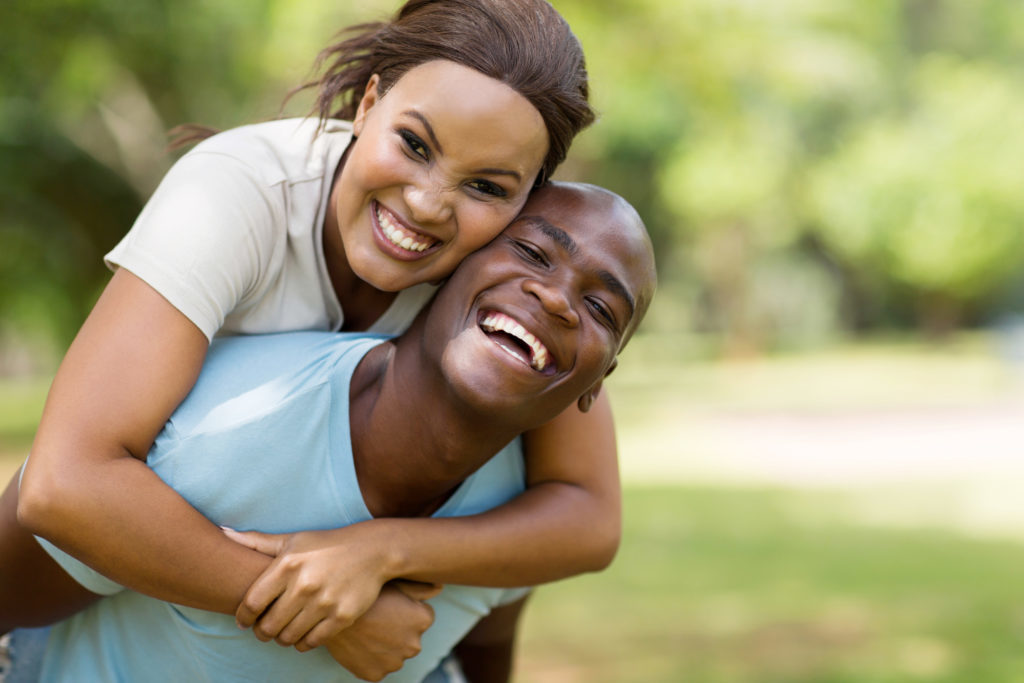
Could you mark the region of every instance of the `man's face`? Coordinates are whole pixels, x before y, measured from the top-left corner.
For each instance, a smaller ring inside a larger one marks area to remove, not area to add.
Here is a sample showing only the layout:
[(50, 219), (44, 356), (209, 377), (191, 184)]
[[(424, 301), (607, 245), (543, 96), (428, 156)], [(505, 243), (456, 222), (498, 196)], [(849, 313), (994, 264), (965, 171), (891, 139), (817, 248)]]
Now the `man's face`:
[(514, 222), (494, 241), (466, 259), (438, 295), (428, 318), (427, 344), (443, 349), (440, 362), (454, 391), (467, 401), (487, 409), (506, 411), (524, 422), (523, 430), (545, 422), (596, 387), (614, 366), (616, 355), (640, 319), (653, 292), (655, 276), (649, 242), (639, 219), (623, 200), (596, 187), (555, 185), (537, 191)]

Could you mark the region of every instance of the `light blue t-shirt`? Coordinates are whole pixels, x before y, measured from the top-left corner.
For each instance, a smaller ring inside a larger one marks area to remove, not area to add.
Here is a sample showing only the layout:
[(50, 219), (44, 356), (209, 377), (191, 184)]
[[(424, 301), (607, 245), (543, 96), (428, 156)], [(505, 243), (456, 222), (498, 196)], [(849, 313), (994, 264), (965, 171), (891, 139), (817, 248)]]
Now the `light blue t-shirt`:
[[(164, 480), (213, 522), (241, 530), (275, 532), (335, 528), (370, 519), (355, 476), (349, 428), (349, 383), (357, 363), (383, 336), (314, 332), (215, 339), (195, 387), (163, 428), (148, 456), (148, 464)], [(51, 554), (86, 586), (112, 595), (54, 627), (46, 652), (42, 681), (357, 681), (321, 648), (307, 653), (260, 641), (236, 626), (233, 617), (167, 603), (119, 587), (51, 546)], [(492, 607), (524, 594), (520, 591), (449, 585), (431, 602), (436, 620), (422, 639), (422, 652), (386, 681), (421, 681)], [(490, 509), (518, 495), (525, 489), (525, 472), (519, 440), (515, 440), (465, 481), (434, 516), (470, 515)], [(395, 429), (402, 429), (402, 418), (396, 418)]]

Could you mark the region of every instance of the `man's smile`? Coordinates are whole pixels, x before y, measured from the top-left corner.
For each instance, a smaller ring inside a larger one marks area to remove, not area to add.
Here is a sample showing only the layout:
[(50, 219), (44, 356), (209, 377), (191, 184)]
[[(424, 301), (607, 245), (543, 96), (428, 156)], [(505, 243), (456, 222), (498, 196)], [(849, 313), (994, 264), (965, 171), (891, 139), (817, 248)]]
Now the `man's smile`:
[(556, 370), (555, 364), (548, 349), (537, 337), (519, 322), (507, 314), (492, 310), (484, 310), (479, 313), (478, 323), (480, 328), (503, 350), (526, 364), (536, 371), (546, 375), (553, 374)]

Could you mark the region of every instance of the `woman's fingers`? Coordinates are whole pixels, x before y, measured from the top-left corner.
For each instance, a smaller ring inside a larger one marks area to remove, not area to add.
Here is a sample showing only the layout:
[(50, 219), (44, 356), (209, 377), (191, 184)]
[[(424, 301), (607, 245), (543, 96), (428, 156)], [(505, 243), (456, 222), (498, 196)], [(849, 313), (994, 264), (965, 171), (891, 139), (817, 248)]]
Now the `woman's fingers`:
[(250, 586), (238, 607), (235, 614), (237, 623), (240, 628), (251, 628), (264, 612), (287, 590), (288, 584), (287, 577), (281, 576), (277, 570), (277, 566), (275, 562)]
[(343, 609), (326, 607), (326, 614), (321, 618), (320, 612), (312, 609), (312, 605), (307, 604), (280, 632), (275, 640), (281, 645), (290, 646), (305, 642), (306, 648), (298, 648), (301, 652), (322, 644), (328, 638), (350, 626), (355, 621)]
[(408, 597), (414, 600), (423, 601), (428, 600), (438, 595), (443, 589), (443, 585), (407, 580), (394, 580), (392, 584)]
[(227, 527), (220, 527), (225, 535), (235, 542), (261, 553), (275, 557), (280, 555), (292, 534), (270, 534), (254, 531), (241, 532)]

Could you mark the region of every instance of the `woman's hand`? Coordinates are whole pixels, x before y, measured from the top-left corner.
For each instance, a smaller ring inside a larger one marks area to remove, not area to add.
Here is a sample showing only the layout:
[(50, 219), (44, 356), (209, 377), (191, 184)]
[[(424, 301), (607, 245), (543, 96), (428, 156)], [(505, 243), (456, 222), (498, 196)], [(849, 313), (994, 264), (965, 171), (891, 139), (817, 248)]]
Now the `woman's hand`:
[(265, 642), (272, 639), (284, 646), (295, 646), (301, 651), (313, 649), (350, 626), (375, 603), (384, 584), (392, 578), (385, 570), (387, 555), (384, 542), (374, 534), (364, 532), (371, 523), (362, 523), (338, 529), (279, 534), (225, 530), (228, 538), (276, 559), (249, 587), (235, 614), (239, 627), (252, 628), (257, 638)]
[(434, 614), (432, 608), (424, 602), (441, 591), (440, 587), (416, 582), (394, 581), (383, 587), (379, 597), (365, 614), (355, 621), (353, 625), (324, 642), (326, 649), (337, 662), (359, 678), (370, 681), (379, 681), (385, 676), (401, 668), (406, 660), (417, 655), (421, 648), (421, 635), (433, 624)]

